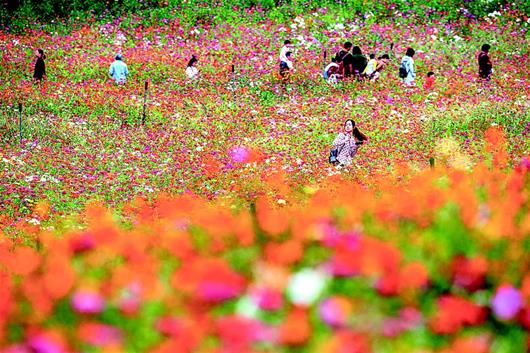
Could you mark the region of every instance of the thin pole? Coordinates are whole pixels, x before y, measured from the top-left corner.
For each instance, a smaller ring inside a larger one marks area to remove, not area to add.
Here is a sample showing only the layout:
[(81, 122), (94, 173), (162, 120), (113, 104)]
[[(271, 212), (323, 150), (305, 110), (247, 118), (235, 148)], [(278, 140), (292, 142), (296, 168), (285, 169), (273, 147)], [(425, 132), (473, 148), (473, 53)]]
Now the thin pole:
[(235, 92), (236, 88), (235, 83), (235, 66), (233, 63), (231, 67), (232, 73), (232, 80), (233, 96), (234, 104), (236, 104), (236, 96)]
[(145, 125), (146, 115), (146, 105), (147, 97), (148, 85), (148, 81), (145, 81), (144, 99), (143, 108), (142, 121), (142, 125)]
[(19, 102), (18, 108), (19, 110), (19, 141), (21, 145), (22, 143), (22, 103)]

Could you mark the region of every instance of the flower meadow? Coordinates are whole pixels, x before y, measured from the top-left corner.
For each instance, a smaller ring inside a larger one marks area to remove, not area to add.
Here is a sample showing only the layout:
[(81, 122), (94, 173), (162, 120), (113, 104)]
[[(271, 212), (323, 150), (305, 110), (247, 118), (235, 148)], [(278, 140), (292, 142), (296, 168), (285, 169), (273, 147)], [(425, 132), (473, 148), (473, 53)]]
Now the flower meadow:
[[(516, 10), (504, 10), (479, 19), (445, 22), (396, 11), (394, 17), (378, 21), (371, 15), (348, 17), (324, 7), (289, 19), (266, 16), (255, 7), (224, 23), (207, 20), (191, 23), (173, 17), (150, 22), (133, 14), (105, 22), (81, 23), (65, 29), (35, 26), (20, 33), (0, 32), (0, 181), (0, 352), (412, 352), (416, 353), (525, 352), (530, 346), (530, 279), (528, 251), (530, 246), (530, 149), (529, 19)], [(320, 78), (323, 64), (349, 39), (366, 53), (389, 54), (392, 60), (377, 83), (349, 81), (331, 87)], [(336, 169), (327, 163), (331, 142), (349, 117), (369, 138), (348, 169)], [(400, 57), (410, 45), (416, 49), (417, 88), (405, 89), (397, 76)], [(284, 38), (294, 41), (295, 71), (286, 85), (278, 79), (277, 56)], [(482, 43), (491, 43), (494, 74), (490, 83), (477, 80), (476, 56)], [(131, 73), (127, 83), (118, 87), (106, 75), (115, 53), (122, 53)], [(31, 83), (35, 47), (45, 50), (47, 77), (42, 86)], [(201, 79), (190, 83), (183, 73), (191, 54), (197, 55)], [(427, 91), (421, 86), (428, 70), (436, 73), (435, 87)]]
[[(301, 192), (270, 185), (279, 193), (275, 197), (260, 195), (249, 209), (226, 199), (209, 200), (189, 194), (179, 196), (161, 195), (150, 201), (139, 198), (125, 204), (119, 213), (97, 202), (90, 203), (81, 211), (53, 227), (24, 224), (24, 242), (14, 242), (5, 237), (0, 244), (0, 311), (0, 341), (5, 352), (445, 352), (526, 352), (530, 325), (530, 277), (528, 273), (530, 228), (529, 195), (530, 163), (527, 159), (513, 168), (507, 166), (506, 138), (500, 130), (493, 128), (486, 131), (486, 148), (492, 164), (480, 163), (471, 171), (439, 167), (414, 171), (402, 164), (394, 174), (380, 178), (377, 189), (364, 187), (338, 175)], [(39, 202), (32, 216), (43, 221), (51, 217), (49, 203)]]

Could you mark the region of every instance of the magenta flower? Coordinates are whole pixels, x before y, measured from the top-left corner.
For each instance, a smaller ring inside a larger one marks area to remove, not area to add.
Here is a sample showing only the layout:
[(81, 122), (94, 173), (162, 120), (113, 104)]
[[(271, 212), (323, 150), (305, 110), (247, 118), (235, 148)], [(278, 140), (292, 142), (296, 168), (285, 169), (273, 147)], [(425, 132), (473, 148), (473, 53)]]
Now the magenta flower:
[(491, 306), (493, 311), (498, 318), (502, 320), (511, 320), (518, 314), (522, 307), (523, 302), (521, 294), (519, 290), (510, 285), (504, 285), (498, 288), (491, 302)]
[(241, 291), (241, 287), (233, 284), (213, 281), (206, 281), (198, 285), (197, 292), (198, 297), (205, 301), (218, 302), (227, 300), (235, 297), (239, 295)]
[(49, 337), (43, 334), (39, 334), (32, 337), (28, 339), (28, 344), (31, 349), (30, 351), (37, 353), (61, 353), (65, 352), (63, 348), (59, 344), (55, 342)]
[(105, 302), (103, 298), (97, 293), (92, 291), (86, 290), (77, 290), (73, 295), (71, 299), (71, 304), (75, 311), (81, 313), (92, 314), (101, 312), (105, 306)]
[(338, 297), (333, 297), (323, 300), (319, 307), (319, 313), (322, 321), (331, 326), (336, 327), (340, 327), (345, 325), (351, 310), (351, 306), (344, 298)]
[(245, 147), (241, 146), (237, 146), (239, 147), (234, 147), (230, 152), (230, 156), (234, 162), (241, 163), (245, 163), (248, 158), (250, 154), (248, 150)]
[(253, 294), (253, 298), (260, 309), (264, 310), (268, 310), (272, 311), (280, 309), (283, 304), (283, 298), (282, 293), (276, 290), (269, 288), (264, 288), (256, 290)]

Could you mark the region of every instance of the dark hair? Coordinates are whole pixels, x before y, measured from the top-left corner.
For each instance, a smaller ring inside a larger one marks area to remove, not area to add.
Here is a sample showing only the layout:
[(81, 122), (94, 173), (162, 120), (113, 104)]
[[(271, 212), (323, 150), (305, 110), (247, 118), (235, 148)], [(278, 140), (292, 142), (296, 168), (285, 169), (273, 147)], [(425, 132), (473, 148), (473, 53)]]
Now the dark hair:
[(351, 42), (348, 41), (344, 43), (344, 48), (347, 49), (351, 48), (353, 45)]
[(428, 77), (434, 76), (435, 73), (433, 71), (429, 71), (427, 74), (427, 78)]
[(192, 57), (189, 61), (187, 65), (187, 67), (191, 67), (194, 63), (198, 61), (198, 59), (194, 56), (196, 55), (192, 55)]
[(344, 126), (345, 126), (347, 122), (352, 122), (352, 128), (353, 126), (352, 134), (357, 140), (362, 141), (367, 141), (368, 139), (366, 135), (361, 132), (360, 131), (356, 126), (355, 121), (351, 119), (349, 119), (345, 121)]
[(406, 56), (413, 57), (415, 53), (415, 50), (411, 48), (408, 48), (406, 52)]
[(373, 53), (369, 55), (370, 60), (371, 59), (375, 59), (375, 53), (374, 55)]
[(337, 58), (333, 57), (332, 56), (331, 62), (336, 63), (337, 62)]
[(37, 49), (38, 53), (41, 55), (42, 59), (45, 59), (46, 57), (46, 55), (45, 55), (43, 50), (41, 49)]
[(488, 44), (483, 44), (481, 50), (485, 52), (487, 52), (490, 50), (491, 46)]
[(289, 51), (287, 52), (286, 52), (285, 56), (288, 57), (290, 57), (292, 53), (293, 52)]
[(362, 55), (362, 51), (359, 46), (354, 46), (352, 50), (352, 55)]
[(285, 45), (291, 44), (291, 41), (289, 40), (285, 40), (284, 42), (284, 46)]
[(379, 59), (383, 59), (390, 60), (390, 59), (388, 54), (385, 54), (380, 57), (379, 58)]

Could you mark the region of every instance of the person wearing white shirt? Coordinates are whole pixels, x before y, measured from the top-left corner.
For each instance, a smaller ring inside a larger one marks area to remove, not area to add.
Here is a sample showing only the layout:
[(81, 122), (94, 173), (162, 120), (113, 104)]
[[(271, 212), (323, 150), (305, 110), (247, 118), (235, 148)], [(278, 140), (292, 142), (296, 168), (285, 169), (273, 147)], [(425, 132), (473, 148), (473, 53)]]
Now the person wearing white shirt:
[(286, 40), (284, 41), (284, 45), (281, 49), (279, 58), (280, 62), (284, 61), (285, 62), (288, 60), (286, 55), (287, 53), (287, 52), (291, 51), (292, 47), (291, 41), (290, 40)]
[(199, 70), (195, 66), (198, 60), (193, 54), (192, 57), (188, 63), (187, 67), (185, 72), (187, 76), (190, 80), (194, 80), (198, 78), (199, 74)]

